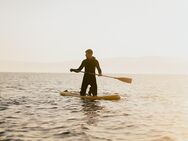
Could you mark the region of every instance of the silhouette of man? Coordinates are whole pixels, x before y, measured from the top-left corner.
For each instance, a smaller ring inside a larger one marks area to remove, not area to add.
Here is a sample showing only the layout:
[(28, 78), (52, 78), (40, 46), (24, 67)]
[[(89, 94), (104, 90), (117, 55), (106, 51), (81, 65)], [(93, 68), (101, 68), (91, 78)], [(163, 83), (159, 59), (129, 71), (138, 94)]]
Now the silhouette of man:
[(97, 69), (100, 77), (101, 75), (102, 77), (102, 72), (98, 61), (93, 55), (93, 51), (90, 49), (89, 49), (85, 51), (86, 55), (86, 59), (82, 61), (82, 62), (79, 68), (77, 69), (70, 69), (71, 73), (72, 71), (76, 72), (80, 72), (85, 66), (85, 75), (84, 73), (81, 89), (80, 94), (81, 96), (85, 96), (86, 95), (86, 91), (89, 84), (90, 86), (89, 95), (97, 96), (97, 87), (96, 76), (92, 74), (96, 73), (95, 72), (96, 67)]

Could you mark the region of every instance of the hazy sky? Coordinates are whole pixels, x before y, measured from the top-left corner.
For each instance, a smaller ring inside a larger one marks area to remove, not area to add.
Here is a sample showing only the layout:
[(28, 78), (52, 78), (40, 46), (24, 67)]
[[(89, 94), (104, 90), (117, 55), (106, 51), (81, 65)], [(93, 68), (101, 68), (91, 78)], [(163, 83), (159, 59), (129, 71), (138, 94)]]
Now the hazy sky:
[(119, 57), (155, 56), (164, 56), (187, 57), (188, 49), (188, 0), (0, 0), (0, 60), (8, 60), (38, 62), (60, 62), (66, 60), (73, 60), (83, 58), (85, 49), (90, 48), (94, 49), (95, 54), (98, 58)]

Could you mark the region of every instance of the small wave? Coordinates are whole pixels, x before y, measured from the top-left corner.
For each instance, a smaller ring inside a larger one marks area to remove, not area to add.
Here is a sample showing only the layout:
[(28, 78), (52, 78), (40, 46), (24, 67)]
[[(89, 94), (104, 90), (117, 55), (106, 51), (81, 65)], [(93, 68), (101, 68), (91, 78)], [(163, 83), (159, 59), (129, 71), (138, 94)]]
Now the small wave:
[(3, 111), (8, 109), (8, 107), (2, 106), (0, 106), (0, 111)]
[(8, 116), (5, 118), (10, 119), (19, 119), (19, 117), (12, 116)]
[(65, 131), (57, 134), (55, 135), (67, 135), (72, 133), (69, 131)]
[(0, 121), (0, 125), (1, 124), (7, 123), (4, 121)]
[(21, 86), (7, 86), (4, 88), (17, 90), (23, 91), (27, 90), (25, 89)]
[(0, 136), (4, 135), (6, 133), (4, 131), (0, 131)]
[(63, 125), (62, 126), (58, 126), (49, 128), (50, 130), (55, 129), (63, 129), (68, 127)]
[(168, 136), (163, 136), (165, 137), (161, 137), (153, 140), (151, 141), (175, 141), (177, 140), (173, 138)]

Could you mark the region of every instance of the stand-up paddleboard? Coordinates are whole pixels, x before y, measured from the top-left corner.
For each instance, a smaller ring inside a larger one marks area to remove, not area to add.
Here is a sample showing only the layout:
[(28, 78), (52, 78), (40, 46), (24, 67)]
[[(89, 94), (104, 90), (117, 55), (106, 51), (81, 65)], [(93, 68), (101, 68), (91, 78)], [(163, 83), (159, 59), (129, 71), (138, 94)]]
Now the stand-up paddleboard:
[(80, 96), (80, 94), (76, 92), (63, 91), (65, 92), (60, 92), (60, 95), (63, 96), (80, 97), (79, 98), (91, 100), (120, 100), (120, 96), (117, 94), (102, 96)]

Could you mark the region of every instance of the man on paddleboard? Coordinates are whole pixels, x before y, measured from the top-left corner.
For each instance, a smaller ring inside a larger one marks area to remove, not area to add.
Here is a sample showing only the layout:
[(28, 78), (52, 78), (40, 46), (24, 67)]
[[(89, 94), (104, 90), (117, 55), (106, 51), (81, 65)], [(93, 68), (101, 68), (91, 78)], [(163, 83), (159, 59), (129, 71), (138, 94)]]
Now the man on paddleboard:
[(85, 96), (86, 95), (86, 91), (89, 84), (91, 86), (89, 91), (89, 95), (97, 96), (97, 85), (95, 73), (95, 69), (97, 68), (99, 75), (100, 76), (102, 76), (102, 72), (98, 61), (93, 55), (93, 51), (90, 49), (89, 49), (85, 51), (86, 55), (86, 59), (82, 61), (82, 62), (79, 68), (77, 69), (70, 69), (71, 73), (72, 71), (76, 72), (80, 72), (85, 66), (85, 72), (82, 83), (80, 94), (81, 96)]

